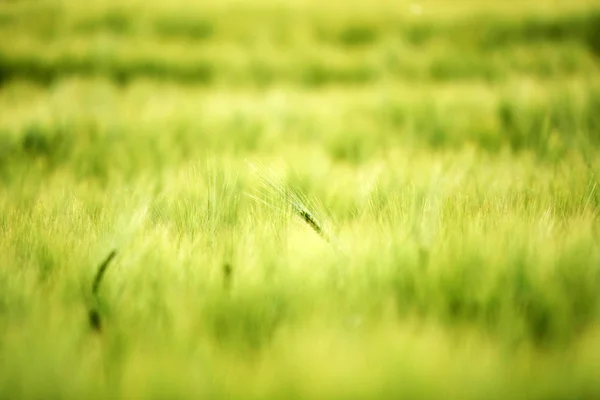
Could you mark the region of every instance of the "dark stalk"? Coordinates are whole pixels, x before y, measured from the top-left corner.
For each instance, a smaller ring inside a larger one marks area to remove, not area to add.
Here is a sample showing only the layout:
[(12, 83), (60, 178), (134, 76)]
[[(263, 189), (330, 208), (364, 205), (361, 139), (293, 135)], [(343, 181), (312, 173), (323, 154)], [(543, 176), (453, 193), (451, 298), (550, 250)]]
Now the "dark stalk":
[(92, 293), (94, 305), (90, 308), (88, 316), (89, 318), (89, 323), (92, 329), (97, 332), (101, 331), (102, 327), (102, 321), (100, 313), (98, 306), (99, 302), (98, 295), (99, 288), (103, 278), (109, 265), (116, 255), (118, 251), (112, 250), (103, 262), (99, 266), (96, 273), (92, 286)]
[(100, 284), (105, 273), (109, 265), (116, 255), (118, 251), (113, 250), (101, 264), (98, 268), (92, 287), (92, 293), (96, 298), (99, 288)]

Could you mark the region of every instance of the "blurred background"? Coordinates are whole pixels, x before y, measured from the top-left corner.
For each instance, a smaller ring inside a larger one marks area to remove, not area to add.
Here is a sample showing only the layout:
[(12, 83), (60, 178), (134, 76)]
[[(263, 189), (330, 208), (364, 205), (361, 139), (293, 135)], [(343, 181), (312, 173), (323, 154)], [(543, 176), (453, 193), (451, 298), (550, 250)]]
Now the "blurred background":
[(391, 146), (423, 148), (454, 148), (473, 145), (486, 151), (529, 151), (541, 157), (559, 157), (571, 149), (598, 145), (599, 105), (600, 12), (596, 0), (517, 1), (358, 1), (275, 0), (186, 2), (136, 1), (12, 1), (0, 2), (0, 124), (3, 158), (42, 152), (57, 163), (93, 159), (96, 174), (111, 169), (99, 155), (97, 145), (111, 152), (111, 163), (135, 169), (134, 161), (123, 159), (135, 154), (143, 159), (150, 149), (157, 163), (179, 162), (199, 150), (238, 152), (284, 152), (288, 146), (318, 146), (334, 159), (356, 164), (380, 155)]
[[(600, 398), (600, 190), (600, 0), (347, 0), (212, 0), (200, 1), (0, 0), (0, 398), (445, 398), (582, 398)], [(329, 242), (296, 210), (295, 216), (283, 194), (294, 192), (334, 234)], [(115, 249), (119, 250), (95, 299), (89, 289), (98, 266)], [(88, 317), (92, 300), (99, 321), (90, 327)]]

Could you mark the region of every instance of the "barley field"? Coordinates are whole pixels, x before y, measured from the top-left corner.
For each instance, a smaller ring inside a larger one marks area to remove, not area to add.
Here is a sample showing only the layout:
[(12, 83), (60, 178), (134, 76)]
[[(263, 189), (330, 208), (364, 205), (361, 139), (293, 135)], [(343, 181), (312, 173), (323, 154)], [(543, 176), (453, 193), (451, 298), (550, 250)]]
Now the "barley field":
[(587, 0), (497, 0), (347, 1), (283, 0), (134, 1), (0, 0), (0, 399), (598, 399), (600, 393), (600, 2)]

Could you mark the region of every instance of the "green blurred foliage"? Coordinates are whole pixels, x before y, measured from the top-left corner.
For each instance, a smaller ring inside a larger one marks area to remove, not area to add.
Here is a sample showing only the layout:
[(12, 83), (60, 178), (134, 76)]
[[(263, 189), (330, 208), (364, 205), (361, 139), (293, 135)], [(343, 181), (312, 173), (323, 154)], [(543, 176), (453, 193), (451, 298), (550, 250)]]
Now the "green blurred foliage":
[[(600, 274), (598, 160), (600, 140), (600, 7), (591, 1), (521, 2), (438, 1), (325, 3), (314, 0), (198, 3), (53, 1), (0, 2), (0, 397), (13, 398), (522, 398), (595, 398), (599, 396)], [(286, 199), (286, 193), (299, 193), (298, 199), (332, 233), (328, 240), (316, 234)], [(94, 299), (90, 289), (98, 266), (114, 248), (119, 252)], [(102, 331), (94, 331), (86, 318), (93, 304), (101, 315)]]

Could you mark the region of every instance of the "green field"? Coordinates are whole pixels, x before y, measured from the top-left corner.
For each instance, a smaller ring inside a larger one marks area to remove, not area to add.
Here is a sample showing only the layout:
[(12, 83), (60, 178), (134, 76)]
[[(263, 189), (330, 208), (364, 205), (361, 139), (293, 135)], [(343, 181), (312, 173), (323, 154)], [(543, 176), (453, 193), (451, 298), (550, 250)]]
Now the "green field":
[[(479, 1), (475, 0), (372, 1), (258, 0), (187, 2), (136, 1), (0, 0), (0, 399), (600, 399), (600, 2), (584, 0)], [(102, 264), (115, 251), (96, 289), (92, 290)]]

